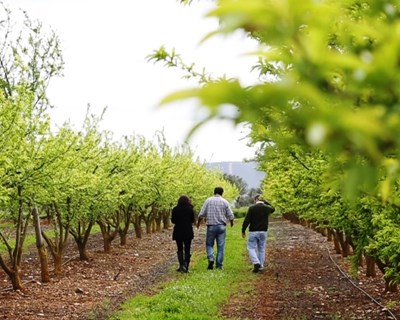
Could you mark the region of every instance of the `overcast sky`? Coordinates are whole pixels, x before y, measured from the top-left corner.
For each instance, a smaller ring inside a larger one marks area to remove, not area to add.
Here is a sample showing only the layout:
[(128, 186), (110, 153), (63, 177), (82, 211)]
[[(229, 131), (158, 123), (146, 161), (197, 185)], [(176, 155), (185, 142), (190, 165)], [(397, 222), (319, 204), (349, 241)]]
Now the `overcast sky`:
[[(183, 79), (179, 69), (168, 69), (160, 64), (147, 62), (146, 57), (163, 44), (168, 50), (174, 48), (188, 64), (195, 62), (200, 71), (203, 67), (214, 74), (240, 77), (244, 83), (251, 83), (256, 77), (248, 71), (257, 59), (244, 55), (255, 48), (255, 44), (243, 35), (237, 34), (233, 37), (219, 37), (200, 44), (201, 39), (209, 32), (217, 29), (217, 20), (203, 17), (213, 6), (212, 1), (194, 1), (191, 6), (182, 6), (175, 0), (32, 0), (2, 0), (11, 9), (21, 8), (27, 11), (31, 19), (38, 19), (56, 31), (60, 38), (66, 64), (63, 77), (52, 80), (48, 94), (55, 107), (51, 114), (54, 123), (61, 124), (69, 119), (79, 129), (89, 103), (94, 114), (100, 114), (103, 109), (107, 108), (101, 128), (111, 131), (118, 140), (122, 135), (140, 134), (151, 140), (157, 130), (163, 130), (169, 145), (174, 146), (183, 143), (189, 130), (201, 113), (195, 101), (185, 101), (159, 107), (160, 100), (167, 94), (183, 88), (195, 86), (196, 82)], [(199, 159), (209, 162), (224, 161), (240, 161), (244, 158), (252, 158), (254, 151), (246, 146), (245, 131), (242, 127), (236, 128), (229, 122), (214, 121), (198, 131), (189, 142)]]

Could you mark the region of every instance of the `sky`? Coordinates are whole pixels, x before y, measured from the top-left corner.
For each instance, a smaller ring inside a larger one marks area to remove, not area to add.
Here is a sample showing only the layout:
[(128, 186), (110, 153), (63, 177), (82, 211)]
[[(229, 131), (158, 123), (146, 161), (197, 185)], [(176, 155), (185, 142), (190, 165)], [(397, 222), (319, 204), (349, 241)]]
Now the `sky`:
[[(243, 84), (251, 84), (257, 77), (249, 71), (257, 59), (247, 53), (256, 50), (256, 44), (239, 32), (231, 36), (221, 36), (202, 42), (205, 35), (218, 27), (218, 20), (204, 17), (214, 6), (211, 0), (193, 1), (190, 6), (180, 5), (177, 0), (145, 0), (141, 1), (121, 0), (3, 0), (4, 4), (15, 12), (20, 8), (26, 11), (31, 19), (40, 20), (44, 26), (53, 29), (59, 36), (65, 62), (64, 76), (52, 79), (47, 93), (54, 107), (50, 112), (53, 124), (58, 127), (69, 120), (75, 128), (80, 129), (89, 104), (92, 113), (99, 115), (107, 108), (100, 128), (113, 133), (114, 139), (137, 134), (152, 140), (157, 131), (163, 131), (168, 144), (172, 147), (183, 144), (189, 131), (198, 119), (204, 115), (204, 109), (200, 108), (197, 101), (187, 100), (160, 106), (160, 101), (167, 95), (178, 90), (197, 86), (197, 81), (184, 79), (182, 70), (166, 67), (161, 63), (148, 62), (147, 56), (163, 45), (168, 50), (175, 49), (187, 64), (195, 63), (199, 71), (204, 69), (216, 76), (238, 77)], [(207, 162), (240, 161), (254, 157), (254, 149), (246, 146), (247, 142), (246, 136), (247, 130), (244, 126), (235, 127), (230, 121), (215, 120), (199, 129), (188, 142), (199, 159)]]

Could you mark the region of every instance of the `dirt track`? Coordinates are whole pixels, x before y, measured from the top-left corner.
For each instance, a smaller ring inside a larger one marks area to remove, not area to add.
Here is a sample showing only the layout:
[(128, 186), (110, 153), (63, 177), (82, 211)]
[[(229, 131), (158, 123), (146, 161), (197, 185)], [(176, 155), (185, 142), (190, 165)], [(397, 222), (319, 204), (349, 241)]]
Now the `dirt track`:
[[(385, 309), (371, 301), (367, 296), (353, 285), (346, 277), (349, 265), (341, 256), (333, 253), (333, 244), (327, 241), (326, 238), (315, 232), (300, 225), (293, 224), (284, 219), (277, 219), (270, 222), (269, 240), (267, 247), (267, 264), (265, 273), (255, 275), (259, 277), (256, 290), (248, 292), (240, 292), (234, 296), (222, 312), (223, 315), (237, 319), (258, 320), (295, 319), (299, 320), (312, 319), (344, 319), (349, 320), (364, 319), (379, 320), (394, 319)], [(357, 286), (364, 290), (384, 306), (396, 306), (395, 310), (391, 309), (394, 315), (400, 319), (399, 294), (383, 293), (384, 285), (381, 275), (374, 279), (364, 277), (361, 271), (358, 280), (353, 281)], [(340, 269), (345, 271), (345, 275), (341, 273)]]

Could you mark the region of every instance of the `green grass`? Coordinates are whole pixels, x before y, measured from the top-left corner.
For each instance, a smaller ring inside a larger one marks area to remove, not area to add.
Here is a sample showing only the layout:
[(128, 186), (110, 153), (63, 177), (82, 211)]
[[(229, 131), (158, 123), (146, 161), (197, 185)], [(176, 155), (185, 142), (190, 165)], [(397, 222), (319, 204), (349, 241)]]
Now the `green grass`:
[(139, 295), (125, 302), (120, 310), (109, 318), (113, 320), (137, 319), (144, 320), (208, 320), (222, 319), (219, 315), (220, 306), (228, 301), (229, 297), (239, 291), (251, 289), (255, 284), (256, 276), (250, 272), (251, 267), (247, 257), (246, 242), (241, 236), (241, 221), (237, 220), (236, 225), (232, 228), (228, 227), (225, 251), (224, 270), (206, 270), (207, 266), (205, 251), (195, 255), (189, 274), (179, 274), (173, 281), (164, 284), (160, 292), (152, 296)]
[[(35, 244), (36, 241), (35, 236), (34, 234), (30, 234), (25, 237), (25, 238), (23, 246), (25, 248), (27, 248)], [(3, 241), (0, 241), (0, 254), (4, 254), (7, 253), (7, 248)], [(7, 239), (8, 242), (11, 247), (14, 248), (15, 244), (15, 237), (11, 237), (10, 239)], [(0, 229), (11, 228), (13, 228), (13, 225), (10, 224), (5, 227), (4, 228), (4, 224), (2, 225), (0, 225)]]

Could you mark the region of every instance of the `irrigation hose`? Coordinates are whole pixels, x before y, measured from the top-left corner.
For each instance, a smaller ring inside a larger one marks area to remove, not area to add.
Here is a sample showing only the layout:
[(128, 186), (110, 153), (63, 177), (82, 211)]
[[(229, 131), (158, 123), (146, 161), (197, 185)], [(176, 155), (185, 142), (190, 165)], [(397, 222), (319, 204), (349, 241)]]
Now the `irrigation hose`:
[(356, 284), (352, 280), (340, 267), (334, 260), (332, 256), (331, 255), (329, 248), (327, 248), (328, 254), (330, 259), (334, 264), (339, 271), (354, 287), (360, 291), (365, 295), (372, 301), (380, 307), (390, 315), (393, 319), (394, 320), (398, 320), (396, 316), (393, 314), (391, 310), (390, 310), (379, 302), (373, 297), (368, 293)]

